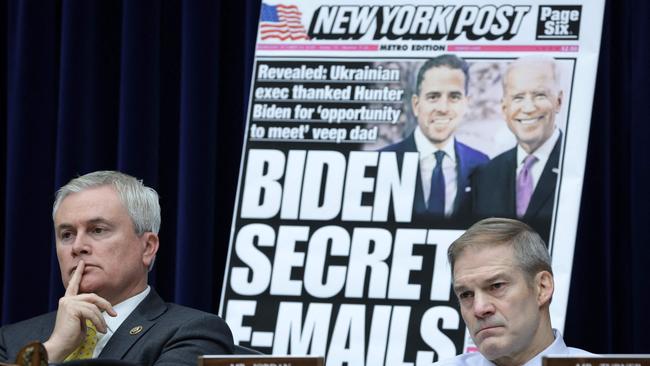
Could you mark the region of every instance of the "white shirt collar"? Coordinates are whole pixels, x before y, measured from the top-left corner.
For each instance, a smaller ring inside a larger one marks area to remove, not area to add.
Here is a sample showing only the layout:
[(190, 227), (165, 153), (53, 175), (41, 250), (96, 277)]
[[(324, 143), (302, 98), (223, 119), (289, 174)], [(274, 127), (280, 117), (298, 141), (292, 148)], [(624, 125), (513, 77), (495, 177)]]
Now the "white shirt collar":
[(95, 358), (99, 355), (114, 333), (135, 309), (147, 296), (151, 290), (150, 286), (147, 286), (143, 291), (113, 306), (114, 311), (118, 314), (115, 318), (103, 311), (103, 316), (108, 327), (108, 331), (104, 334), (97, 332), (98, 340), (93, 353), (93, 358)]
[(109, 328), (114, 332), (132, 312), (139, 304), (149, 294), (151, 289), (148, 285), (143, 291), (138, 294), (129, 298), (118, 304), (113, 306), (113, 308), (117, 314), (117, 317), (112, 317), (104, 312), (103, 315)]
[(421, 158), (426, 156), (433, 155), (436, 151), (441, 150), (445, 152), (446, 157), (448, 157), (454, 162), (456, 157), (454, 146), (454, 137), (449, 138), (447, 142), (442, 149), (435, 146), (424, 134), (419, 126), (414, 130), (414, 138), (416, 146)]
[[(560, 332), (555, 329), (553, 329), (555, 339), (549, 346), (523, 365), (521, 366), (542, 366), (542, 357), (552, 355), (575, 356), (597, 356), (593, 354), (577, 348), (567, 347), (563, 340)], [(442, 366), (495, 366), (495, 364), (487, 359), (479, 352), (469, 352), (450, 358), (441, 360), (435, 365)]]
[[(541, 146), (530, 154), (533, 155), (537, 158), (539, 162), (543, 162), (542, 166), (546, 163), (554, 147), (556, 142), (559, 138), (559, 129), (555, 128), (552, 135), (544, 142)], [(523, 148), (519, 143), (517, 146), (517, 166), (521, 166), (526, 157), (529, 155)]]
[(542, 357), (545, 356), (555, 354), (560, 355), (564, 355), (568, 353), (568, 349), (559, 331), (553, 328), (554, 337), (554, 341), (546, 348), (541, 352), (536, 355), (522, 366), (538, 366), (542, 364)]

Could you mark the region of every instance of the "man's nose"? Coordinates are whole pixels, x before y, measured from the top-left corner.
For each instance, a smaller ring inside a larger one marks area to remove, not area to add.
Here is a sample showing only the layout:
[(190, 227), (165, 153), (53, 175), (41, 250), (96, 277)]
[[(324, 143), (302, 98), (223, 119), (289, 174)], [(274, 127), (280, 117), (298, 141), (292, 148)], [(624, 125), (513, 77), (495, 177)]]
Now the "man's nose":
[(482, 319), (490, 316), (495, 313), (495, 309), (494, 304), (490, 296), (483, 294), (475, 294), (473, 306), (474, 315), (478, 318)]
[(448, 98), (443, 96), (444, 97), (439, 98), (434, 105), (434, 110), (439, 113), (446, 114), (449, 110), (449, 102)]
[(521, 107), (522, 111), (526, 113), (531, 113), (535, 111), (536, 107), (534, 102), (531, 97), (524, 97), (523, 100)]
[(88, 236), (84, 233), (78, 233), (75, 238), (74, 242), (72, 244), (72, 252), (75, 257), (81, 254), (89, 254), (91, 250), (90, 248), (89, 240)]

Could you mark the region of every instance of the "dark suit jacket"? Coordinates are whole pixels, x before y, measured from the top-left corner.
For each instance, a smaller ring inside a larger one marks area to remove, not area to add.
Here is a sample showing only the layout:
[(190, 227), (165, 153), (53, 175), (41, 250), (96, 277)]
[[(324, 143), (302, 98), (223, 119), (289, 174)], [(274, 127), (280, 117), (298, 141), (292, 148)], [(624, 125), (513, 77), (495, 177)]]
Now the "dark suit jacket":
[[(482, 166), (475, 171), (472, 177), (472, 201), (473, 211), (478, 218), (495, 217), (503, 217), (516, 218), (516, 173), (517, 163), (516, 159), (517, 147), (516, 147), (499, 155), (487, 164)], [(562, 135), (560, 135), (550, 154), (530, 201), (529, 205), (522, 220), (532, 226), (542, 237), (548, 243), (551, 222), (554, 206), (554, 200), (557, 181)]]
[[(223, 320), (216, 315), (174, 304), (164, 302), (152, 287), (148, 295), (124, 321), (112, 336), (97, 358), (104, 359), (119, 359), (143, 365), (197, 365), (197, 356), (207, 354), (232, 354), (234, 348), (231, 331)], [(31, 341), (37, 340), (43, 342), (48, 339), (54, 327), (56, 311), (0, 328), (0, 359), (13, 362), (19, 349)], [(138, 326), (142, 326), (142, 330), (136, 334), (130, 334), (131, 330)]]
[[(467, 203), (470, 198), (470, 176), (475, 169), (489, 161), (488, 156), (454, 139), (454, 147), (457, 161), (457, 192), (453, 207), (452, 217), (470, 214)], [(427, 214), (422, 184), (419, 168), (416, 182), (416, 186), (414, 202), (414, 216)], [(418, 152), (415, 142), (414, 135), (412, 132), (408, 137), (401, 141), (383, 148), (381, 151), (408, 152)]]

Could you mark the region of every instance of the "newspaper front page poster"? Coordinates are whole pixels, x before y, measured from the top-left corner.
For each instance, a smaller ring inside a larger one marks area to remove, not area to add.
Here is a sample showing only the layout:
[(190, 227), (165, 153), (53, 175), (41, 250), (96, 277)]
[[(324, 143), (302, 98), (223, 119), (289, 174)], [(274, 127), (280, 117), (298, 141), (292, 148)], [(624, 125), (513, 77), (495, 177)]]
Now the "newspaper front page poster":
[[(220, 310), (238, 343), (266, 353), (325, 356), (327, 365), (424, 365), (476, 349), (468, 335), (451, 284), (451, 272), (446, 256), (449, 245), (478, 219), (495, 216), (518, 218), (534, 227), (547, 242), (553, 261), (556, 288), (551, 308), (553, 327), (563, 330), (583, 178), (604, 6), (604, 1), (506, 2), (502, 1), (428, 2), (284, 1), (263, 0), (237, 196)], [(527, 169), (529, 194), (523, 202), (515, 197), (521, 169)], [(535, 161), (524, 167), (522, 151), (535, 151)]]

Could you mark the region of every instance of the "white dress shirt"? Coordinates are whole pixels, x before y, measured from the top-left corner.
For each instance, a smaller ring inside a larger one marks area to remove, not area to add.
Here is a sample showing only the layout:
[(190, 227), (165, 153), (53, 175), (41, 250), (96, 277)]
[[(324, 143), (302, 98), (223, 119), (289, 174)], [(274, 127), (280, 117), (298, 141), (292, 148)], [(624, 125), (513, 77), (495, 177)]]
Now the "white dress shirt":
[(113, 306), (113, 308), (117, 314), (116, 318), (111, 316), (105, 312), (102, 313), (108, 327), (106, 334), (104, 334), (97, 332), (98, 340), (93, 353), (93, 358), (97, 358), (114, 333), (124, 321), (146, 297), (150, 293), (150, 288), (148, 285), (147, 288), (140, 293), (130, 298), (129, 298), (118, 304)]
[[(533, 192), (537, 185), (543, 172), (545, 166), (560, 134), (558, 129), (556, 128), (551, 136), (538, 148), (531, 154), (537, 158), (537, 160), (530, 169), (532, 174), (533, 182)], [(518, 177), (520, 172), (523, 168), (525, 158), (529, 155), (519, 144), (517, 147), (517, 164), (516, 177)]]
[[(581, 349), (571, 347), (567, 347), (563, 340), (562, 336), (558, 330), (553, 329), (555, 339), (552, 344), (523, 365), (521, 366), (542, 366), (542, 356), (558, 355), (567, 356), (596, 356), (596, 355)], [(479, 352), (471, 352), (462, 354), (449, 359), (443, 360), (435, 363), (436, 366), (495, 366), (495, 364), (487, 359)]]
[(457, 160), (454, 145), (454, 138), (451, 138), (442, 149), (437, 148), (423, 133), (418, 126), (414, 131), (414, 136), (416, 147), (420, 155), (420, 172), (425, 204), (428, 204), (429, 197), (430, 193), (432, 173), (436, 164), (436, 160), (434, 154), (436, 151), (441, 150), (445, 153), (442, 164), (443, 175), (445, 182), (445, 216), (450, 216), (453, 212), (453, 207), (457, 192)]

